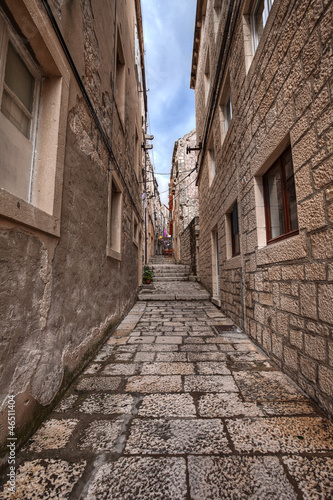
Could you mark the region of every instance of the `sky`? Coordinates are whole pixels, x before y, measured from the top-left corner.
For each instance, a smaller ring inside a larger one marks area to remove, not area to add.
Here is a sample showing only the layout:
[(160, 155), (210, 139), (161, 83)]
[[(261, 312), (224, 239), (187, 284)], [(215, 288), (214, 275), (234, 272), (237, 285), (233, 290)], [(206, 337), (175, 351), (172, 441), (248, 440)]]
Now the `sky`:
[[(144, 37), (146, 76), (148, 95), (148, 133), (154, 135), (153, 146), (150, 155), (154, 168), (162, 202), (168, 205), (168, 195), (167, 191), (170, 178), (172, 155), (175, 141), (182, 137), (195, 128), (194, 90), (190, 89), (190, 81), (196, 5), (196, 0), (141, 0)], [(170, 175), (157, 175), (159, 171)]]

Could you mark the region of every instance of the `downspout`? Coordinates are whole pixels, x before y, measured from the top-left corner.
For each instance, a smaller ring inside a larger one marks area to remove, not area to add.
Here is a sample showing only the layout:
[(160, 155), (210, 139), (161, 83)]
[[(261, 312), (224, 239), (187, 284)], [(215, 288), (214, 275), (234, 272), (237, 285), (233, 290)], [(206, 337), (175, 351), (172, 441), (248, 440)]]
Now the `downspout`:
[(110, 133), (110, 142), (112, 146), (113, 124), (114, 109), (115, 93), (115, 80), (117, 59), (116, 46), (117, 21), (117, 0), (115, 0), (115, 4), (114, 25), (114, 64), (113, 75), (111, 75), (111, 80), (112, 98), (111, 105), (112, 103), (111, 110), (111, 114)]

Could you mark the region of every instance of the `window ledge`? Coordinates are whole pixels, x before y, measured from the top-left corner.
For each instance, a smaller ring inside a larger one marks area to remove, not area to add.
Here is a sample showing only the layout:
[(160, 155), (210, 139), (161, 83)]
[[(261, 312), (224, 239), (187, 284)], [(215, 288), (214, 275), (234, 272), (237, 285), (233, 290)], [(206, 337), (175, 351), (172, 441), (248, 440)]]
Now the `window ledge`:
[(270, 243), (269, 245), (256, 250), (256, 256), (257, 266), (280, 262), (303, 259), (307, 256), (306, 235), (305, 231), (297, 235), (280, 241)]
[(233, 257), (231, 257), (224, 262), (224, 269), (233, 269), (241, 267), (242, 263), (241, 259), (241, 255), (237, 255)]
[(107, 256), (116, 260), (121, 261), (122, 259), (121, 253), (115, 250), (108, 248), (107, 251)]
[(60, 219), (43, 211), (36, 207), (1, 188), (0, 189), (0, 215), (4, 217), (51, 235), (58, 237), (60, 237)]

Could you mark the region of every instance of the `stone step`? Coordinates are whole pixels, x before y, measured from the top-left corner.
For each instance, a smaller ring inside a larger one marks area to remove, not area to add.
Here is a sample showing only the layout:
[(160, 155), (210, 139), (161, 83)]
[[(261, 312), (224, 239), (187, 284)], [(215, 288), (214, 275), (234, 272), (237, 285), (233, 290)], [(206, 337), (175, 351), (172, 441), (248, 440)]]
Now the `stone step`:
[(150, 266), (155, 271), (166, 271), (170, 270), (179, 271), (184, 271), (189, 272), (190, 269), (189, 266), (181, 265), (154, 265)]
[(171, 293), (152, 293), (142, 292), (138, 294), (138, 301), (171, 301), (175, 300), (190, 301), (194, 301), (209, 300), (211, 295), (207, 292), (199, 292), (191, 294), (177, 293), (169, 292)]
[(166, 276), (154, 275), (153, 280), (154, 281), (162, 282), (177, 281), (188, 281), (189, 279), (188, 275), (182, 276), (176, 275), (178, 276)]
[(188, 270), (176, 269), (157, 269), (159, 270), (153, 269), (154, 274), (157, 275), (171, 275), (169, 274), (176, 275), (188, 275), (189, 273), (189, 271)]

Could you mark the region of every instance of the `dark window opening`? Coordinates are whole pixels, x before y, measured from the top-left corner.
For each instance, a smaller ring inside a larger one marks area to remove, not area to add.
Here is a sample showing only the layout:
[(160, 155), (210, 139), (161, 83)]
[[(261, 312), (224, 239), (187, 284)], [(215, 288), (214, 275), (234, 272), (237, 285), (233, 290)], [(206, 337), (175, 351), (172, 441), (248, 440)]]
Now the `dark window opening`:
[(232, 256), (235, 256), (240, 254), (240, 241), (239, 232), (238, 211), (238, 206), (237, 202), (232, 206), (232, 211), (230, 215), (231, 221), (231, 228), (232, 250)]
[(291, 149), (289, 146), (263, 177), (265, 204), (266, 228), (267, 244), (274, 240), (281, 239), (298, 233), (297, 205)]

